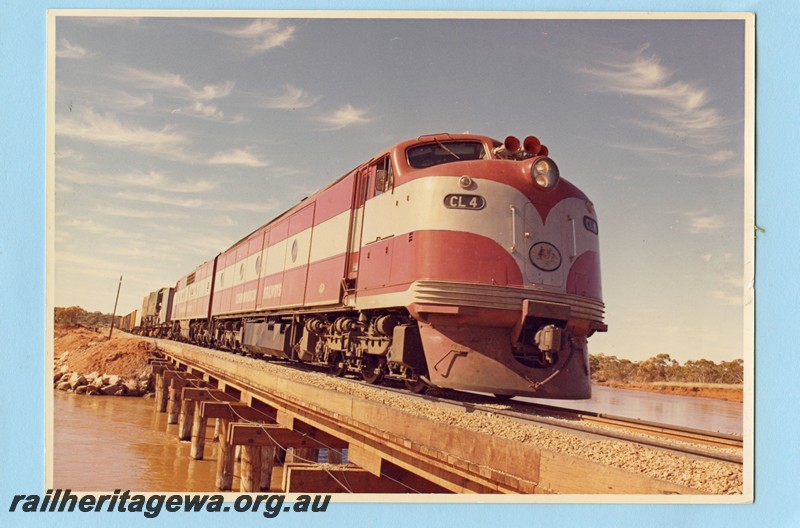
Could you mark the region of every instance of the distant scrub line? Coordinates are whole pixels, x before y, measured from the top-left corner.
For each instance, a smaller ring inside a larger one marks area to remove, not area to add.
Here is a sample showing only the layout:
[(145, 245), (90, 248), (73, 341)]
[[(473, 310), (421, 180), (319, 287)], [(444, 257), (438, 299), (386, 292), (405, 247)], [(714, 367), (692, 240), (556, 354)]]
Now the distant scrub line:
[(742, 359), (718, 363), (705, 359), (691, 360), (681, 365), (667, 354), (661, 354), (643, 361), (634, 361), (601, 354), (589, 356), (592, 381), (599, 383), (615, 382), (624, 383), (656, 383), (660, 382), (675, 383), (714, 384), (737, 385), (743, 383), (744, 372)]

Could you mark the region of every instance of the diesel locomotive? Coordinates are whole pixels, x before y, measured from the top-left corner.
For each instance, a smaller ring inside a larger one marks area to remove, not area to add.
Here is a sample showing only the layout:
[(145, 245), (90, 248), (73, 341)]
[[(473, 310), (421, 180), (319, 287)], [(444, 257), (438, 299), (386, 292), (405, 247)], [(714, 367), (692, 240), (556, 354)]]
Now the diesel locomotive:
[(162, 288), (145, 297), (134, 332), (182, 340), (216, 348), (327, 366), (334, 375), (359, 374), (367, 383), (378, 384), (386, 377), (402, 379), (411, 391), (422, 392), (431, 387), (491, 393), (503, 398), (524, 395), (546, 398), (581, 399), (591, 397), (587, 339), (595, 332), (607, 330), (602, 299), (597, 215), (593, 203), (574, 185), (562, 177), (547, 148), (533, 135), (521, 141), (511, 135), (502, 142), (482, 135), (445, 133), (420, 136), (387, 149), (267, 223), (179, 279), (174, 287)]

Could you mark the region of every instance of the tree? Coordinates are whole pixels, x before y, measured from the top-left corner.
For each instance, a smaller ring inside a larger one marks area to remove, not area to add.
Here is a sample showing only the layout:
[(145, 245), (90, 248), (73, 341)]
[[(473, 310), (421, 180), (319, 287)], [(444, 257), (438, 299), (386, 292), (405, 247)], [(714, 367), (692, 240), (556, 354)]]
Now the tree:
[(645, 361), (639, 363), (637, 370), (636, 377), (638, 381), (648, 382), (669, 381), (678, 363), (670, 358), (669, 354), (662, 353)]
[(77, 324), (79, 319), (87, 313), (81, 308), (76, 306), (65, 308), (55, 308), (54, 321), (58, 324), (66, 324), (73, 325)]
[(90, 313), (78, 306), (68, 307), (69, 308), (56, 307), (54, 311), (54, 320), (55, 324), (81, 325), (86, 327), (95, 328), (110, 325), (112, 316), (98, 311)]

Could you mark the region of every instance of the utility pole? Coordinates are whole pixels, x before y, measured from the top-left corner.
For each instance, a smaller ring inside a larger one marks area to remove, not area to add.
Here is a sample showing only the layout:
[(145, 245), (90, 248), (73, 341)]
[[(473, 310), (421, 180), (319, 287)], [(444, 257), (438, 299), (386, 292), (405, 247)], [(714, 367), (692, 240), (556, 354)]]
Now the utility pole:
[(123, 279), (122, 274), (120, 277), (114, 308), (114, 310), (112, 316), (111, 327), (109, 333), (108, 339), (110, 340), (113, 332), (116, 313), (117, 306), (119, 295), (121, 289), (122, 277)]

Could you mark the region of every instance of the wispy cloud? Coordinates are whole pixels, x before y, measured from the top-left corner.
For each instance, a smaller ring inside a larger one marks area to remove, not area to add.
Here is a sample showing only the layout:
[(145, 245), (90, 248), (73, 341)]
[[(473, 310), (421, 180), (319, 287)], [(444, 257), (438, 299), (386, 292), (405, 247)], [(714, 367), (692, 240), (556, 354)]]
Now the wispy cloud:
[(91, 52), (86, 48), (73, 43), (66, 39), (59, 39), (55, 55), (59, 58), (70, 59), (82, 59), (91, 58), (97, 56), (97, 53)]
[(119, 92), (113, 100), (114, 107), (121, 107), (129, 109), (137, 109), (154, 104), (154, 97), (152, 93), (146, 92), (139, 94), (133, 94), (126, 92)]
[[(95, 237), (99, 236), (106, 237), (118, 237), (120, 234), (120, 230), (100, 221), (75, 217), (61, 218), (56, 220), (55, 226), (56, 232), (60, 231), (72, 233), (85, 233)], [(143, 238), (144, 234), (132, 232), (125, 235), (129, 238)]]
[(146, 173), (136, 172), (113, 177), (115, 185), (122, 181), (131, 186), (138, 186), (162, 192), (167, 192), (184, 194), (191, 193), (203, 193), (214, 189), (219, 185), (215, 180), (191, 178), (180, 180), (171, 177), (156, 171), (151, 171)]
[(66, 114), (57, 119), (56, 128), (57, 137), (67, 137), (109, 147), (129, 149), (157, 154), (174, 159), (186, 158), (181, 149), (187, 142), (187, 137), (169, 126), (153, 129), (129, 123), (124, 123), (114, 115), (110, 113), (99, 113), (90, 108), (86, 108), (82, 111)]
[(191, 218), (189, 215), (180, 213), (164, 211), (157, 211), (146, 209), (138, 209), (124, 208), (117, 206), (101, 206), (96, 207), (96, 210), (99, 214), (126, 218), (145, 219), (167, 219), (174, 220)]
[(708, 160), (713, 163), (721, 163), (730, 161), (736, 157), (736, 153), (731, 150), (718, 150), (708, 155)]
[(247, 53), (254, 54), (262, 53), (278, 47), (282, 47), (293, 40), (296, 31), (296, 27), (283, 21), (268, 19), (257, 19), (245, 25), (241, 25), (231, 28), (216, 29), (216, 31), (241, 40), (245, 44)]
[[(145, 97), (149, 98), (149, 103), (153, 102), (153, 92), (160, 97), (180, 101), (178, 106), (169, 110), (173, 114), (179, 113), (187, 116), (219, 121), (226, 120), (225, 112), (214, 101), (226, 98), (232, 93), (236, 82), (229, 80), (218, 83), (191, 85), (182, 75), (166, 71), (154, 71), (131, 67), (124, 67), (119, 69), (115, 76), (119, 80), (129, 85), (140, 89), (149, 91)], [(241, 116), (226, 121), (235, 122), (241, 122)], [(142, 102), (148, 102), (147, 98)]]
[(316, 119), (324, 125), (324, 130), (339, 130), (346, 127), (357, 124), (361, 124), (371, 122), (374, 118), (368, 115), (368, 110), (356, 108), (350, 104), (346, 104), (330, 114), (318, 118)]
[(218, 152), (211, 156), (206, 162), (210, 165), (234, 165), (250, 167), (265, 167), (271, 164), (269, 161), (261, 157), (255, 148), (249, 147), (243, 148), (236, 148), (225, 151)]
[(702, 211), (700, 212), (688, 212), (684, 214), (688, 223), (687, 227), (689, 234), (702, 234), (715, 232), (720, 230), (727, 225), (722, 215)]
[(171, 196), (166, 196), (162, 193), (148, 192), (122, 191), (112, 195), (116, 198), (125, 200), (142, 202), (154, 204), (162, 204), (195, 209), (207, 205), (207, 201), (197, 198), (183, 198)]
[(721, 140), (722, 128), (728, 124), (717, 109), (710, 105), (707, 90), (695, 83), (676, 79), (676, 74), (664, 65), (656, 54), (648, 52), (649, 46), (644, 46), (632, 52), (617, 50), (597, 62), (597, 66), (581, 70), (593, 80), (592, 87), (597, 90), (639, 97), (650, 114), (650, 119), (639, 119), (634, 122), (645, 128), (667, 135), (680, 137), (705, 144), (713, 144)]
[(283, 92), (279, 95), (265, 97), (261, 102), (260, 106), (273, 109), (287, 109), (291, 110), (311, 107), (320, 100), (320, 96), (313, 96), (306, 91), (289, 84), (283, 86)]
[(226, 81), (216, 84), (206, 84), (196, 88), (190, 85), (181, 75), (164, 71), (158, 72), (131, 67), (126, 67), (121, 69), (118, 75), (119, 79), (145, 89), (156, 90), (168, 95), (198, 101), (209, 101), (226, 97), (231, 93), (235, 85), (234, 81)]
[(206, 119), (217, 120), (223, 120), (225, 116), (223, 111), (219, 109), (216, 105), (202, 102), (203, 101), (196, 101), (191, 104), (181, 109), (177, 109), (172, 113), (181, 113), (185, 115), (198, 117)]
[(266, 213), (275, 209), (279, 203), (275, 200), (269, 200), (261, 202), (232, 201), (228, 202), (223, 202), (215, 200), (207, 200), (199, 198), (192, 198), (169, 196), (162, 193), (150, 192), (122, 191), (113, 194), (113, 197), (117, 199), (154, 204), (160, 204), (185, 208), (188, 209), (197, 209), (201, 208), (219, 211), (234, 212), (245, 212)]

